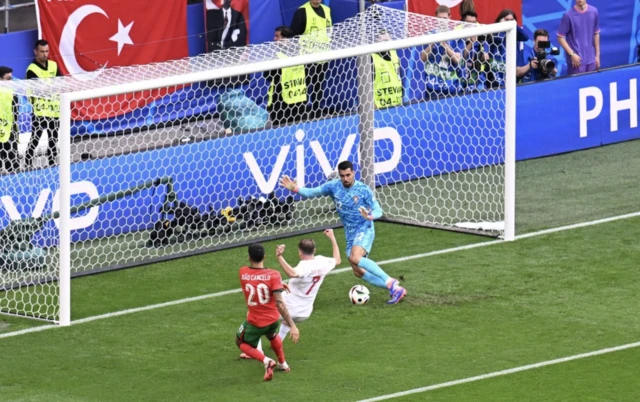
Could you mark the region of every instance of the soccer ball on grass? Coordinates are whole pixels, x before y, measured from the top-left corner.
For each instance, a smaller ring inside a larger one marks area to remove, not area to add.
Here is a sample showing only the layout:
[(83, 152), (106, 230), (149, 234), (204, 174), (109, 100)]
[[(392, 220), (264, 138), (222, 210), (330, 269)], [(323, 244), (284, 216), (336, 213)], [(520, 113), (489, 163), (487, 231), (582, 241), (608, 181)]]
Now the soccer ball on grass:
[(349, 297), (352, 303), (358, 305), (364, 305), (369, 301), (370, 295), (368, 288), (362, 285), (355, 285), (350, 289), (349, 293)]

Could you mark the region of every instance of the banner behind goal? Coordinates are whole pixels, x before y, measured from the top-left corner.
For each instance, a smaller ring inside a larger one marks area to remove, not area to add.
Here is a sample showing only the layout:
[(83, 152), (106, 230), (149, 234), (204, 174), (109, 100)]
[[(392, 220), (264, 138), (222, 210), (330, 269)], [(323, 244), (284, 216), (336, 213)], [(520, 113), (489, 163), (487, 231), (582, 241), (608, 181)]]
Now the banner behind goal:
[[(357, 165), (357, 177), (373, 188), (389, 221), (474, 232), (514, 239), (515, 89), (515, 24), (505, 23), (483, 26), (428, 17), (375, 6), (363, 13), (312, 37), (292, 38), (165, 63), (104, 70), (86, 76), (1, 84), (17, 98), (54, 108), (59, 102), (60, 116), (33, 116), (31, 108), (19, 108), (18, 120), (23, 131), (15, 169), (6, 168), (0, 180), (2, 260), (0, 311), (70, 324), (70, 277), (125, 267), (340, 225), (330, 198), (303, 200), (278, 186), (278, 179), (285, 174), (295, 178), (300, 186), (318, 186), (335, 178), (337, 163), (348, 158)], [(59, 156), (47, 154), (49, 129), (31, 157), (27, 158), (29, 135), (35, 136), (35, 124), (59, 124)]]

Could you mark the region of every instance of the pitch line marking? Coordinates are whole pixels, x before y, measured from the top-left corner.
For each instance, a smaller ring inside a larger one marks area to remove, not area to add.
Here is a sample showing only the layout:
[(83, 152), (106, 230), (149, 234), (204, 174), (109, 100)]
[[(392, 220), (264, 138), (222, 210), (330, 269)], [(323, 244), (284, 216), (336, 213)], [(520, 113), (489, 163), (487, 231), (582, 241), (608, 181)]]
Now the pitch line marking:
[[(146, 306), (118, 311), (71, 321), (71, 325), (75, 325), (146, 311), (192, 302), (199, 301), (222, 296), (241, 292), (240, 288), (177, 300)], [(640, 216), (640, 211), (632, 213), (575, 224), (524, 234), (516, 237), (517, 240), (586, 227)], [(505, 243), (502, 239), (472, 244), (408, 256), (378, 262), (378, 265), (386, 265), (415, 259), (424, 258), (482, 247)], [(39, 332), (60, 327), (56, 325), (44, 325), (25, 329), (17, 331), (0, 334), (0, 339), (23, 335), (31, 333)], [(338, 269), (334, 269), (330, 274), (336, 274), (351, 271), (351, 268), (342, 268)]]

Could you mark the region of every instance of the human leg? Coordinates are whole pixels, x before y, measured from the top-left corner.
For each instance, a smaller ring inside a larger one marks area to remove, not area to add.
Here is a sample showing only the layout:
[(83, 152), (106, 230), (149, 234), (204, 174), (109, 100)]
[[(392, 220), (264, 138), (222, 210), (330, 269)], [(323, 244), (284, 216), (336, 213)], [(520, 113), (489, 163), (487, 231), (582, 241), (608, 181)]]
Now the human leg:
[(262, 351), (258, 350), (257, 346), (261, 336), (274, 333), (277, 330), (278, 322), (266, 327), (256, 327), (245, 321), (239, 328), (236, 334), (236, 343), (242, 352), (248, 356), (263, 363), (265, 370), (264, 381), (270, 381), (273, 375), (273, 371), (276, 366), (276, 362), (272, 359), (264, 355)]
[(59, 119), (55, 118), (48, 118), (48, 125), (47, 123), (48, 131), (48, 143), (47, 154), (49, 166), (53, 166), (57, 165), (58, 161), (58, 141), (59, 123)]
[(403, 287), (399, 286), (399, 282), (395, 279), (390, 277), (377, 263), (368, 257), (370, 251), (372, 247), (375, 234), (372, 229), (366, 229), (358, 232), (354, 237), (352, 243), (353, 245), (350, 250), (349, 261), (352, 265), (356, 265), (366, 272), (361, 278), (374, 286), (389, 289), (391, 300), (387, 303), (394, 304), (401, 300), (406, 295), (406, 291)]
[(42, 133), (45, 128), (43, 118), (32, 115), (32, 131), (30, 139), (27, 148), (25, 158), (25, 168), (32, 168), (36, 149), (39, 144)]

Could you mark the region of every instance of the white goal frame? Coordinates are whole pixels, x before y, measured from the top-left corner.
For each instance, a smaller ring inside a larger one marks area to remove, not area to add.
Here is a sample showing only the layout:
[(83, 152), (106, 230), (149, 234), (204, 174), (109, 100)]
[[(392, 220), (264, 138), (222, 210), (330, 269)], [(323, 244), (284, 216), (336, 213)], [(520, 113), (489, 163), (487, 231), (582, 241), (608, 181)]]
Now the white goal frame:
[[(505, 112), (504, 207), (505, 226), (503, 239), (507, 241), (514, 240), (515, 230), (515, 133), (516, 89), (516, 22), (504, 22), (488, 25), (480, 25), (460, 30), (454, 30), (349, 48), (261, 62), (153, 79), (73, 92), (60, 94), (60, 125), (59, 136), (60, 158), (59, 173), (60, 177), (59, 274), (59, 325), (68, 326), (71, 322), (71, 232), (70, 228), (71, 140), (71, 106), (73, 102), (118, 95), (132, 92), (220, 79), (265, 71), (350, 57), (363, 56), (378, 52), (426, 45), (474, 36), (506, 32)], [(359, 79), (359, 86), (366, 85), (366, 80)], [(361, 133), (363, 142), (366, 141), (365, 133)], [(366, 161), (361, 161), (362, 166), (367, 166)], [(372, 147), (374, 141), (369, 141)]]

